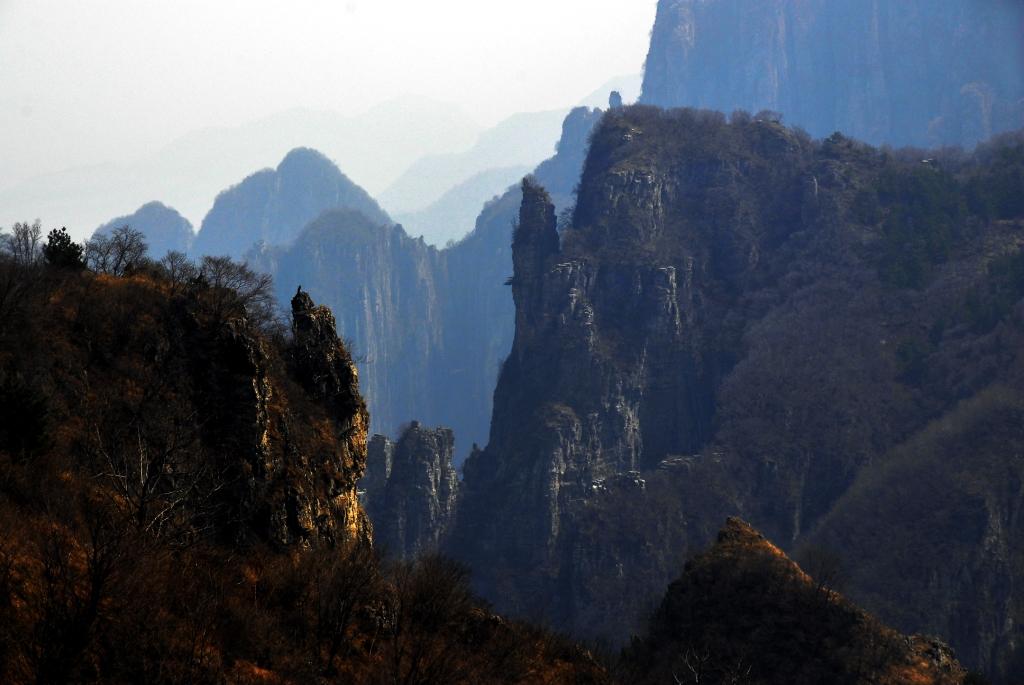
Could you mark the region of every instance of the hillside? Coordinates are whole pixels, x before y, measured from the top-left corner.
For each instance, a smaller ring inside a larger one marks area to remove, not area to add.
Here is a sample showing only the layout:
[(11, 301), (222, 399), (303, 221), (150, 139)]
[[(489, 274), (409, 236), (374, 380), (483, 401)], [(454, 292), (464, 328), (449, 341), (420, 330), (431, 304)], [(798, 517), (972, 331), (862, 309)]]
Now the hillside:
[(412, 236), (423, 236), (426, 242), (441, 248), (464, 237), (473, 229), (475, 221), (481, 210), (487, 203), (505, 192), (532, 169), (527, 166), (512, 166), (483, 171), (456, 185), (427, 207), (417, 212), (396, 215), (396, 219)]
[(332, 313), (300, 292), (292, 300), (291, 333), (265, 316), (265, 280), (226, 260), (208, 259), (201, 263), (136, 261), (122, 275), (49, 265), (38, 255), (10, 251), (5, 240), (0, 253), (0, 465), (0, 679), (8, 683), (519, 683), (606, 683), (604, 670), (585, 649), (535, 627), (498, 617), (470, 593), (465, 569), (433, 555), (394, 565), (379, 561), (354, 487), (365, 466), (367, 417), (352, 359), (337, 337)]
[[(559, 230), (552, 198), (534, 181), (526, 182), (513, 249), (516, 329), (513, 347), (499, 377), (489, 444), (466, 461), (458, 520), (448, 549), (474, 569), (478, 589), (504, 611), (548, 620), (579, 634), (622, 640), (634, 632), (687, 555), (713, 538), (716, 521), (739, 513), (788, 549), (795, 549), (824, 522), (854, 484), (897, 462), (900, 447), (963, 404), (1002, 386), (1018, 402), (1021, 384), (1020, 252), (1024, 239), (1024, 147), (1018, 134), (998, 139), (971, 154), (876, 150), (837, 134), (819, 142), (767, 119), (640, 106), (607, 113), (594, 133), (570, 224)], [(987, 505), (963, 501), (979, 520), (978, 536), (959, 531), (965, 564), (942, 552), (942, 528), (928, 532), (936, 550), (912, 558), (929, 582), (910, 621), (900, 610), (901, 585), (867, 579), (863, 595), (851, 585), (853, 598), (884, 591), (867, 605), (903, 631), (935, 630), (967, 658), (967, 665), (1004, 679), (1016, 652), (1018, 554), (1020, 537), (1013, 495), (1000, 480), (1017, 468), (1007, 451), (989, 452), (995, 442), (971, 440), (981, 467), (1003, 475), (973, 479)], [(894, 521), (873, 513), (886, 495), (863, 487), (856, 515), (842, 525), (843, 536), (884, 529)], [(983, 597), (1007, 620), (998, 628), (958, 630), (959, 607)], [(850, 548), (877, 546), (863, 560), (901, 558), (899, 542), (880, 535)], [(919, 488), (915, 507), (933, 508), (932, 489)], [(994, 565), (983, 561), (991, 543), (1004, 550)]]
[[(407, 214), (423, 210), (438, 200), (449, 190), (486, 171), (502, 167), (519, 166), (532, 167), (549, 156), (558, 138), (561, 123), (567, 114), (565, 110), (517, 113), (481, 133), (473, 145), (464, 151), (441, 154), (427, 155), (417, 160), (379, 194), (380, 201), (390, 212)], [(494, 193), (504, 190), (503, 185), (492, 188)]]
[(829, 585), (827, 578), (813, 579), (780, 550), (742, 520), (730, 518), (711, 547), (687, 562), (682, 576), (673, 582), (651, 620), (646, 637), (635, 641), (626, 652), (625, 661), (629, 682), (641, 684), (673, 682), (786, 684), (797, 683), (953, 684), (962, 682), (966, 674), (947, 647), (931, 638), (901, 636), (848, 602)]

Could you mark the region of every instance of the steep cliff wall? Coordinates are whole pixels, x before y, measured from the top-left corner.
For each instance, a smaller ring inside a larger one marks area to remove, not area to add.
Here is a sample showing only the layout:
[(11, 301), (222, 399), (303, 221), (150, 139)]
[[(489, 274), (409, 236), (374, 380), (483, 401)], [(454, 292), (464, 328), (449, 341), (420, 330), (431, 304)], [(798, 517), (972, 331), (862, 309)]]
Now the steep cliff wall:
[[(462, 504), (451, 550), (475, 568), (480, 590), (500, 607), (528, 615), (543, 614), (558, 627), (624, 639), (670, 579), (687, 551), (708, 541), (719, 518), (739, 511), (788, 547), (796, 544), (828, 514), (856, 479), (891, 461), (899, 444), (992, 383), (1019, 378), (1020, 323), (1013, 308), (1024, 293), (1018, 270), (1024, 210), (1018, 201), (1024, 147), (1016, 137), (982, 149), (974, 156), (893, 156), (837, 135), (819, 143), (772, 122), (738, 119), (730, 124), (717, 113), (635, 107), (606, 115), (593, 137), (571, 225), (558, 234), (551, 198), (533, 182), (525, 183), (514, 247), (515, 342), (499, 379), (489, 445), (466, 461)], [(1012, 652), (1015, 643), (1004, 632), (981, 638), (945, 633), (964, 653)], [(916, 560), (941, 578), (957, 573), (938, 551)], [(877, 601), (872, 606), (907, 632), (927, 627), (904, 623)], [(1009, 591), (999, 576), (992, 576), (989, 592)], [(971, 664), (989, 668), (996, 662), (980, 657)]]
[(855, 0), (813, 0), (802, 2), (779, 0), (660, 0), (647, 63), (641, 102), (668, 107), (691, 106), (730, 112), (735, 109), (779, 111), (789, 123), (806, 127), (814, 136), (826, 136), (836, 131), (875, 143), (926, 146), (957, 144), (970, 146), (996, 133), (1024, 126), (1024, 44), (1019, 40), (1024, 28), (1024, 7), (1012, 0), (981, 2), (962, 0), (887, 2)]
[(411, 560), (422, 554), (439, 550), (455, 520), (459, 482), (454, 466), (454, 434), (447, 428), (428, 429), (413, 421), (394, 444), (382, 436), (374, 436), (375, 471), (384, 462), (390, 461), (386, 481), (374, 476), (365, 480), (367, 512), (374, 524), (374, 539), (376, 547), (393, 557)]
[(324, 213), (304, 230), (292, 246), (284, 248), (267, 248), (249, 254), (256, 267), (274, 275), (279, 301), (287, 301), (299, 286), (321, 301), (329, 303), (336, 316), (339, 333), (349, 340), (362, 370), (362, 388), (369, 402), (374, 431), (390, 431), (417, 415), (425, 421), (436, 421), (436, 412), (423, 410), (443, 403), (430, 402), (441, 380), (439, 357), (444, 348), (443, 297), (448, 282), (438, 250), (408, 237), (400, 227), (375, 224), (357, 212), (340, 210)]
[[(511, 347), (514, 311), (506, 281), (512, 272), (511, 237), (521, 198), (518, 186), (485, 206), (472, 233), (455, 245), (441, 251), (407, 235), (400, 226), (380, 225), (354, 211), (329, 211), (310, 223), (290, 246), (264, 246), (248, 255), (256, 267), (274, 275), (279, 298), (285, 302), (300, 285), (335, 311), (340, 333), (350, 341), (361, 366), (363, 388), (376, 432), (396, 436), (401, 425), (415, 419), (429, 425), (449, 425), (455, 434), (457, 461), (461, 462), (473, 445), (487, 442), (493, 393), (500, 365)], [(555, 192), (560, 209), (569, 208), (584, 158), (589, 135), (601, 112), (578, 107), (566, 118), (557, 154), (537, 168), (537, 175)]]

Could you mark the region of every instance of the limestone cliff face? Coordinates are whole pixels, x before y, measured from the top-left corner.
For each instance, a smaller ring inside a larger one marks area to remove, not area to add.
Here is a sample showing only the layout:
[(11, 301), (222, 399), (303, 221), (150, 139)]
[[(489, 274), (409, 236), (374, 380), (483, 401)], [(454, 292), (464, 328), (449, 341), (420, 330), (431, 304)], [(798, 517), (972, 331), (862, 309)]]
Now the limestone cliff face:
[(334, 425), (337, 443), (335, 450), (320, 466), (318, 477), (326, 486), (327, 520), (340, 526), (349, 538), (368, 538), (366, 518), (356, 496), (356, 484), (363, 474), (366, 463), (369, 414), (360, 393), (357, 368), (349, 352), (339, 339), (333, 313), (326, 306), (315, 306), (311, 297), (300, 291), (291, 299), (294, 338), (290, 352), (295, 375), (299, 382), (311, 397), (326, 407)]
[[(505, 611), (544, 616), (557, 627), (624, 640), (651, 607), (688, 552), (712, 539), (717, 520), (740, 512), (787, 547), (797, 547), (858, 479), (882, 478), (900, 443), (999, 379), (1018, 378), (1019, 322), (1012, 313), (1024, 289), (1016, 279), (1024, 211), (1007, 192), (994, 215), (970, 199), (971, 188), (994, 187), (1018, 172), (1019, 138), (1005, 140), (971, 158), (947, 157), (922, 164), (920, 155), (895, 158), (836, 135), (819, 143), (770, 121), (726, 121), (720, 114), (633, 107), (607, 114), (593, 136), (571, 224), (558, 233), (552, 201), (536, 182), (526, 181), (514, 244), (515, 342), (498, 380), (490, 442), (467, 461), (459, 519), (449, 549), (473, 567), (481, 591)], [(905, 621), (896, 614), (900, 594), (890, 586), (870, 607), (905, 632), (941, 627), (939, 593), (953, 606), (966, 585), (935, 584), (924, 622)], [(1017, 647), (1005, 631), (972, 636), (942, 630), (958, 650), (995, 651), (1005, 663)], [(941, 554), (914, 557), (938, 578), (958, 574)], [(1012, 590), (1004, 575), (992, 574), (986, 596), (999, 597)], [(1019, 473), (1018, 463), (985, 447), (986, 458)], [(994, 662), (980, 656), (970, 664), (999, 674)]]
[(974, 144), (994, 134), (1024, 126), (1024, 49), (1019, 38), (1024, 28), (1024, 10), (1018, 2), (1003, 0), (980, 3), (971, 0), (888, 2), (853, 0), (813, 0), (802, 2), (779, 0), (660, 0), (646, 67), (642, 102), (655, 105), (700, 107), (726, 111), (743, 108), (753, 113), (763, 109), (780, 111), (789, 123), (805, 127), (816, 137), (838, 131), (875, 143), (906, 145)]
[(284, 360), (278, 350), (242, 320), (231, 321), (222, 329), (195, 328), (191, 336), (192, 356), (188, 363), (192, 376), (179, 381), (197, 387), (194, 401), (203, 418), (199, 449), (210, 452), (216, 466), (211, 471), (216, 481), (223, 481), (215, 497), (223, 510), (214, 523), (223, 538), (245, 540), (253, 537), (282, 546), (327, 543), (370, 538), (370, 527), (357, 498), (356, 484), (365, 470), (368, 415), (360, 393), (355, 365), (336, 335), (331, 310), (317, 306), (302, 292), (292, 302), (294, 340)]
[(444, 348), (442, 297), (447, 283), (437, 250), (421, 241), (409, 238), (399, 226), (378, 226), (359, 213), (341, 210), (328, 212), (310, 224), (290, 248), (267, 248), (251, 255), (259, 268), (273, 274), (279, 300), (286, 301), (300, 286), (321, 301), (329, 303), (336, 317), (337, 330), (348, 339), (362, 368), (362, 389), (368, 399), (374, 431), (386, 432), (417, 416), (442, 381), (440, 356)]
[[(439, 550), (454, 522), (458, 498), (459, 482), (454, 466), (454, 434), (447, 428), (428, 429), (413, 421), (395, 444), (379, 435), (373, 439), (374, 471), (369, 470), (363, 484), (366, 489), (367, 510), (373, 522), (375, 545), (395, 558), (412, 559), (421, 554)], [(379, 476), (383, 464), (388, 465), (386, 478), (382, 480)]]
[[(375, 432), (396, 436), (401, 426), (414, 419), (429, 425), (451, 426), (457, 439), (456, 454), (460, 463), (475, 443), (483, 444), (488, 436), (493, 392), (499, 367), (511, 347), (515, 313), (506, 280), (512, 273), (512, 225), (518, 214), (521, 197), (518, 186), (484, 207), (473, 232), (455, 245), (441, 251), (407, 235), (400, 226), (379, 225), (358, 211), (329, 211), (310, 223), (289, 247), (264, 246), (248, 255), (256, 267), (274, 275), (279, 298), (286, 302), (300, 285), (334, 310), (340, 332), (353, 344)], [(582, 167), (589, 133), (600, 117), (600, 111), (578, 108), (566, 118), (557, 154), (537, 168), (537, 176), (554, 194), (560, 210), (568, 207)], [(445, 402), (437, 401), (438, 388), (445, 388)]]

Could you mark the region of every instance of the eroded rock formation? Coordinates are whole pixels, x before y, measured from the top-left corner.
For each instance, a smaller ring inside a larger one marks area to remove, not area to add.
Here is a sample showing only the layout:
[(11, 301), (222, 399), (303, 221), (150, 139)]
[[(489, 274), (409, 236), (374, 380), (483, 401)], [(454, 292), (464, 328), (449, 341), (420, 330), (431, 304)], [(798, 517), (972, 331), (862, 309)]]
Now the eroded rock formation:
[[(388, 554), (398, 558), (413, 559), (421, 554), (438, 551), (454, 523), (458, 499), (459, 481), (454, 466), (454, 434), (447, 428), (428, 429), (413, 421), (396, 443), (376, 434), (372, 440), (373, 476), (365, 481), (367, 509), (374, 525), (376, 546)], [(379, 475), (384, 464), (388, 464), (386, 480), (382, 481)]]
[[(869, 512), (872, 493), (907, 491), (886, 464), (898, 464), (907, 436), (928, 435), (968, 397), (977, 397), (986, 422), (1012, 434), (1012, 415), (984, 401), (994, 384), (1022, 378), (1019, 270), (1023, 208), (1019, 202), (1020, 137), (1009, 137), (968, 156), (881, 153), (837, 134), (819, 143), (767, 119), (728, 122), (718, 113), (632, 107), (607, 114), (594, 135), (571, 223), (557, 234), (552, 201), (536, 182), (526, 181), (514, 246), (515, 343), (498, 379), (490, 443), (465, 463), (462, 503), (450, 550), (473, 567), (480, 591), (505, 611), (544, 618), (564, 629), (623, 640), (636, 630), (688, 553), (712, 539), (717, 521), (740, 512), (788, 549), (798, 548), (847, 494), (859, 492), (857, 512)], [(913, 528), (930, 545), (906, 561), (928, 574), (915, 615), (902, 612), (900, 586), (867, 572), (849, 594), (904, 632), (930, 631), (948, 638), (971, 666), (1004, 677), (1019, 657), (1013, 632), (1023, 619), (1012, 580), (1024, 572), (1013, 533), (1000, 533), (994, 559), (987, 531), (1019, 531), (1005, 483), (1024, 477), (1011, 441), (965, 440), (962, 454), (977, 466), (979, 496), (957, 487), (957, 504), (977, 513), (976, 535), (946, 524)], [(894, 514), (867, 524), (856, 517), (837, 518), (830, 546), (876, 549), (872, 558), (902, 558), (881, 533), (857, 547), (848, 538), (895, 525)], [(953, 630), (958, 602), (981, 602), (977, 616), (1003, 616), (1001, 628)], [(963, 563), (938, 552), (959, 539)], [(932, 489), (919, 489), (920, 507), (928, 510)], [(929, 473), (923, 457), (905, 468)], [(965, 575), (985, 583), (985, 590), (970, 589)], [(843, 562), (853, 567), (869, 558), (855, 555)]]

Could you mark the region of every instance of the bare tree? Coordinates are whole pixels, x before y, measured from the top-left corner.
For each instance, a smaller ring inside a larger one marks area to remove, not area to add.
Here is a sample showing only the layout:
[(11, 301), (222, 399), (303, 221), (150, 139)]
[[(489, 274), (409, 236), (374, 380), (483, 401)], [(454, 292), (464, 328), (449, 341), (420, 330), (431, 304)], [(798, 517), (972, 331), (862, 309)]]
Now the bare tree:
[(465, 664), (460, 664), (458, 654), (445, 643), (441, 636), (454, 633), (458, 625), (473, 610), (474, 602), (468, 581), (468, 571), (457, 563), (439, 556), (428, 556), (397, 565), (393, 578), (394, 585), (386, 609), (386, 623), (389, 640), (387, 646), (390, 652), (388, 656), (389, 680), (397, 685), (428, 685), (466, 681)]
[(28, 656), (37, 683), (64, 683), (78, 680), (75, 675), (95, 638), (96, 624), (102, 621), (110, 600), (116, 593), (115, 586), (119, 576), (130, 575), (130, 569), (126, 567), (127, 554), (131, 547), (125, 529), (114, 522), (101, 507), (85, 506), (71, 524), (76, 535), (56, 527), (48, 529), (39, 542), (37, 552), (40, 563), (39, 588), (32, 599), (31, 611), (37, 618), (29, 641)]
[(228, 257), (217, 257), (205, 256), (199, 267), (199, 278), (208, 291), (208, 298), (211, 305), (211, 312), (216, 320), (222, 321), (235, 316), (246, 316), (258, 327), (269, 325), (276, 319), (275, 299), (273, 293), (273, 283), (271, 275), (255, 272), (243, 263), (235, 262)]
[(804, 554), (805, 571), (815, 580), (815, 597), (827, 605), (841, 589), (845, 580), (841, 557), (834, 551), (825, 547), (815, 545), (807, 548)]
[(711, 669), (712, 657), (710, 650), (706, 647), (700, 649), (692, 647), (688, 647), (680, 657), (681, 668), (673, 670), (673, 678), (676, 684), (693, 683), (697, 685), (708, 682), (708, 677)]
[(173, 293), (177, 293), (188, 283), (197, 277), (199, 273), (198, 266), (183, 253), (178, 251), (169, 251), (159, 262), (165, 271), (166, 277), (170, 284)]
[(17, 265), (24, 266), (36, 263), (40, 259), (42, 234), (41, 222), (37, 220), (33, 223), (15, 223), (10, 234), (0, 234), (0, 252), (7, 254)]
[(380, 581), (378, 561), (370, 545), (357, 541), (346, 541), (337, 548), (324, 548), (306, 555), (301, 571), (304, 579), (308, 579), (304, 599), (311, 610), (313, 621), (313, 650), (323, 676), (329, 678), (336, 675), (336, 659), (350, 642), (349, 632), (359, 608), (366, 606), (377, 593)]
[(142, 233), (126, 225), (116, 229), (109, 234), (94, 235), (85, 246), (85, 263), (94, 272), (118, 276), (127, 275), (139, 267), (145, 258), (148, 247)]
[(174, 432), (155, 440), (136, 426), (136, 445), (130, 446), (122, 443), (114, 446), (107, 445), (98, 426), (94, 426), (94, 449), (107, 468), (101, 475), (112, 484), (120, 502), (134, 524), (139, 530), (171, 538), (186, 538), (203, 508), (197, 504), (212, 497), (212, 492), (205, 492), (204, 485), (212, 485), (214, 491), (219, 487), (208, 466), (190, 454), (185, 458), (186, 453), (195, 449), (198, 439), (196, 433)]

